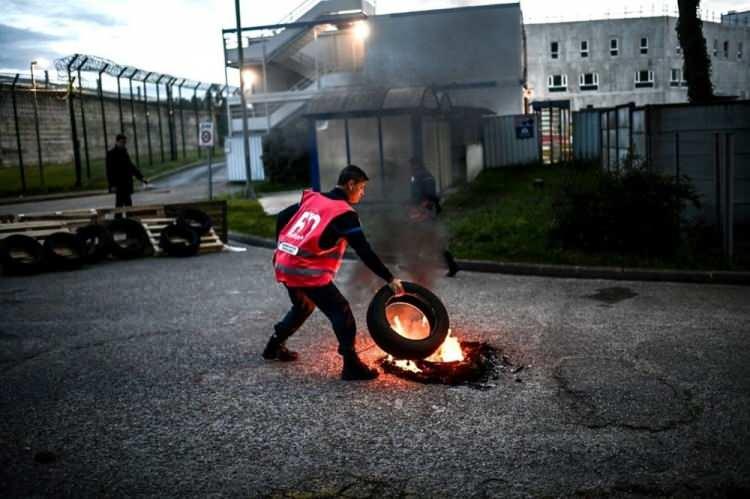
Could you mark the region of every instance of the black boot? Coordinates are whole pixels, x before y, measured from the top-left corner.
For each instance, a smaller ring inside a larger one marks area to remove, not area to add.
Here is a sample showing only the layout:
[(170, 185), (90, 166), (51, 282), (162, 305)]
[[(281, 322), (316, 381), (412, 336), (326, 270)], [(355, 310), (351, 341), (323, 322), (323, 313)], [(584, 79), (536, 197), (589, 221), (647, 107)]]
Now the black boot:
[(453, 257), (453, 256), (447, 249), (444, 253), (444, 257), (446, 262), (448, 266), (448, 271), (446, 275), (448, 277), (453, 277), (459, 272), (459, 268)]
[(353, 380), (371, 380), (375, 379), (379, 376), (379, 372), (375, 369), (370, 368), (360, 360), (356, 352), (348, 352), (343, 355), (343, 367), (341, 376), (342, 380), (352, 381)]
[(284, 362), (294, 361), (298, 359), (298, 353), (288, 350), (285, 345), (285, 342), (279, 339), (276, 334), (273, 334), (269, 340), (267, 345), (262, 354), (263, 358), (267, 360), (278, 360)]

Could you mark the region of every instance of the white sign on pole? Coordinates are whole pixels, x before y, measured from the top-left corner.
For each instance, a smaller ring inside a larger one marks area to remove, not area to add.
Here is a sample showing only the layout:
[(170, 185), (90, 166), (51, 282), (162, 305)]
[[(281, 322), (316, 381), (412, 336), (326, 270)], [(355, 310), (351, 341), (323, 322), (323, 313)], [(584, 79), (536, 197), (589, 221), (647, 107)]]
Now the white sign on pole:
[(201, 122), (199, 125), (199, 131), (198, 142), (200, 147), (213, 147), (214, 143), (214, 131), (213, 122)]

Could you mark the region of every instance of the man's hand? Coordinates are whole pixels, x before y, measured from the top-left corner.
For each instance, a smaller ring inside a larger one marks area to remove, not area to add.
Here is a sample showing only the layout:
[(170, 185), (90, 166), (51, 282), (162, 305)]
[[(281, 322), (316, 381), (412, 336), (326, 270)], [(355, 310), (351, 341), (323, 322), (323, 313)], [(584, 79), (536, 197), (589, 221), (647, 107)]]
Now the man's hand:
[(405, 294), (405, 291), (401, 280), (396, 278), (393, 278), (388, 284), (389, 288), (393, 291), (396, 296), (399, 296)]

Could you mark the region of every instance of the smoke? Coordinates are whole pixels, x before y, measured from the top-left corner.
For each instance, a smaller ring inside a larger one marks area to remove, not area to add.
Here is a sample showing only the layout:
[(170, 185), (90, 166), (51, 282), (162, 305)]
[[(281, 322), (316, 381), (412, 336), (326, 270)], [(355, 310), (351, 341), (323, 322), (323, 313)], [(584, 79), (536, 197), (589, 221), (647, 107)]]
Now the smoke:
[[(374, 250), (396, 277), (408, 281), (415, 282), (429, 289), (433, 287), (437, 279), (446, 273), (447, 267), (443, 254), (447, 248), (448, 232), (442, 222), (433, 216), (422, 219), (416, 218), (417, 210), (404, 201), (393, 201), (386, 203), (372, 203), (360, 206), (357, 210), (366, 236)], [(343, 289), (346, 295), (356, 302), (368, 302), (377, 290), (384, 285), (383, 280), (371, 272), (361, 261), (357, 260), (356, 264), (345, 267), (339, 274), (337, 282)]]

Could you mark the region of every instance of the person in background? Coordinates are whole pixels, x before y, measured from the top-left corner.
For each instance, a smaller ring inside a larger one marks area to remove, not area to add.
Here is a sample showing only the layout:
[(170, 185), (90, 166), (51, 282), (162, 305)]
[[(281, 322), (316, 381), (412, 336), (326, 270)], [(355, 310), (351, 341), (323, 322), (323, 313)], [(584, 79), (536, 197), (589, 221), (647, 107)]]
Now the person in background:
[(115, 146), (107, 152), (106, 159), (106, 171), (110, 193), (115, 193), (115, 208), (132, 206), (133, 181), (133, 177), (138, 178), (144, 185), (148, 185), (148, 181), (137, 167), (131, 160), (127, 150), (127, 137), (123, 134), (117, 134), (116, 139)]
[[(438, 245), (444, 247), (445, 243), (440, 229), (435, 222), (442, 210), (439, 197), (437, 194), (435, 178), (424, 166), (421, 161), (416, 158), (411, 158), (409, 162), (411, 166), (409, 219), (415, 224), (415, 228), (424, 235), (422, 239), (426, 239), (433, 246)], [(442, 256), (448, 268), (447, 277), (454, 277), (459, 269), (449, 249), (442, 249)]]

